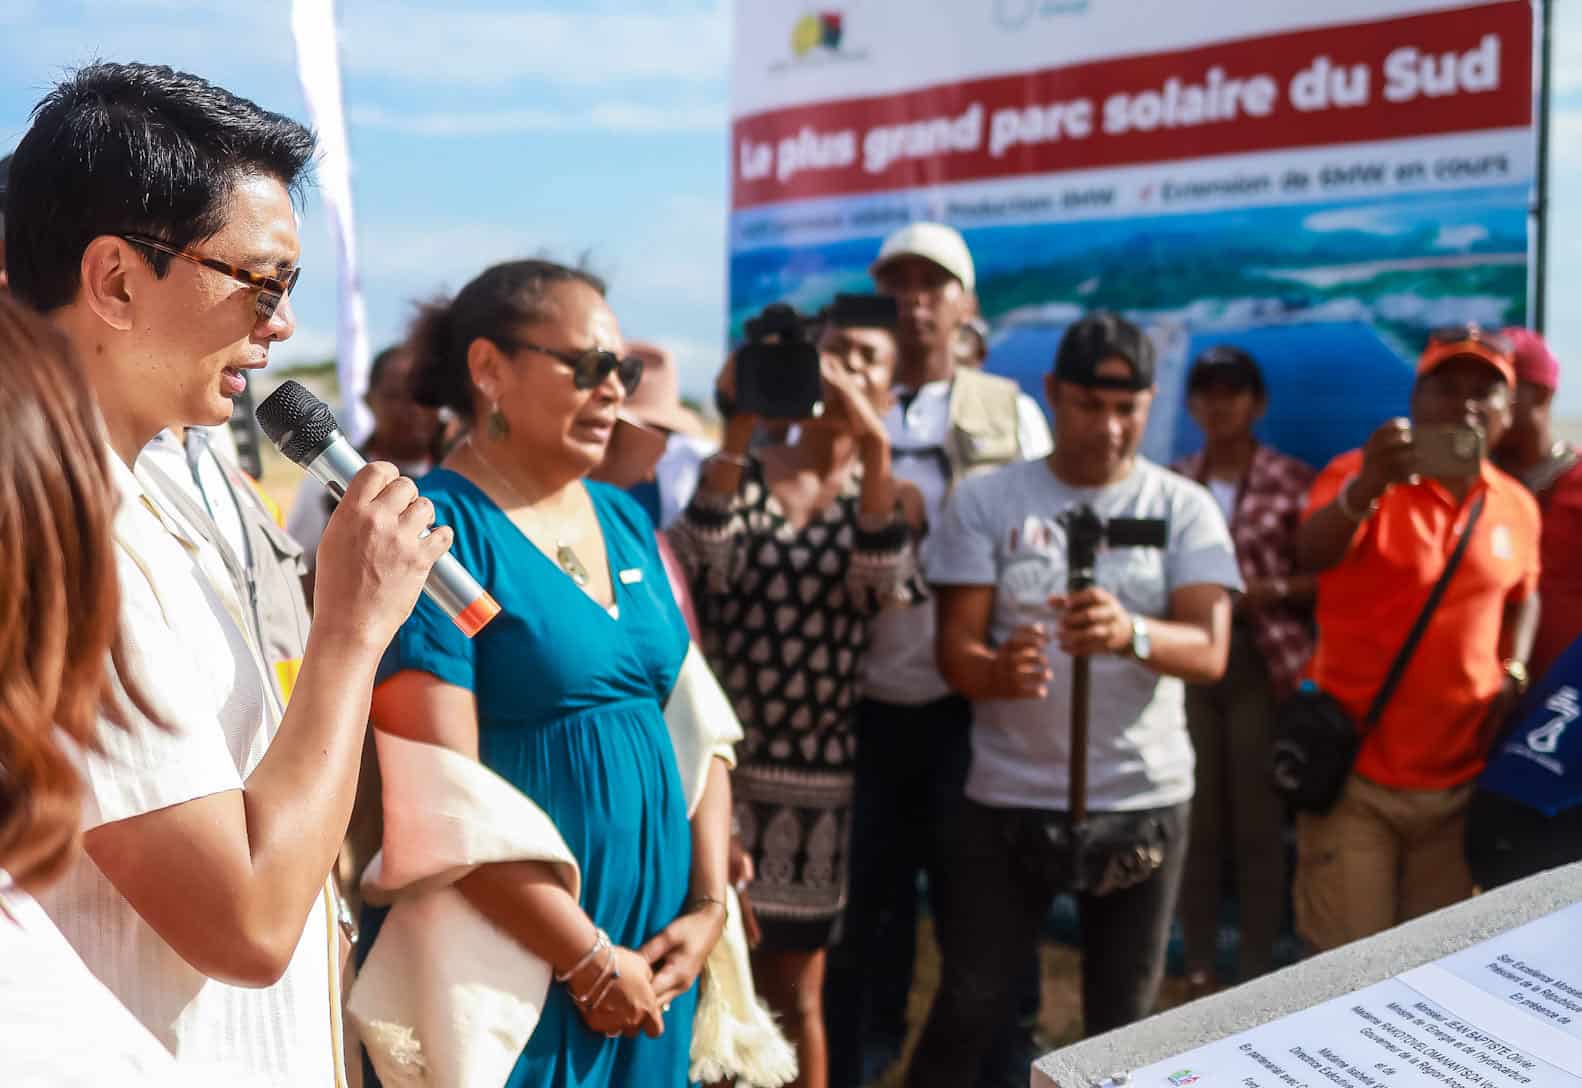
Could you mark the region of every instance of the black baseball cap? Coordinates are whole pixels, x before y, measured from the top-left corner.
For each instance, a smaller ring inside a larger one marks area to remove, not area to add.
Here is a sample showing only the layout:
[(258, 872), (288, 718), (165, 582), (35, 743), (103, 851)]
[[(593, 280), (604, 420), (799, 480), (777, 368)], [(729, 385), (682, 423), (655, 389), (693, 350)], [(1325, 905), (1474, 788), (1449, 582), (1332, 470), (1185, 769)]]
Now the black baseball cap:
[[(1055, 380), (1081, 386), (1136, 392), (1152, 389), (1155, 383), (1155, 351), (1152, 343), (1139, 327), (1119, 315), (1105, 311), (1096, 311), (1081, 318), (1067, 329), (1056, 351), (1052, 373)], [(1130, 367), (1130, 374), (1124, 378), (1112, 373), (1101, 373), (1102, 364), (1115, 359), (1123, 360)]]
[(820, 313), (820, 318), (829, 325), (842, 328), (878, 328), (894, 330), (899, 320), (898, 305), (894, 297), (875, 293), (837, 293), (830, 305)]
[(1257, 363), (1248, 353), (1232, 345), (1224, 344), (1209, 347), (1202, 352), (1193, 363), (1187, 379), (1188, 393), (1196, 393), (1211, 388), (1219, 388), (1250, 391), (1259, 396), (1265, 395), (1265, 387), (1261, 371)]

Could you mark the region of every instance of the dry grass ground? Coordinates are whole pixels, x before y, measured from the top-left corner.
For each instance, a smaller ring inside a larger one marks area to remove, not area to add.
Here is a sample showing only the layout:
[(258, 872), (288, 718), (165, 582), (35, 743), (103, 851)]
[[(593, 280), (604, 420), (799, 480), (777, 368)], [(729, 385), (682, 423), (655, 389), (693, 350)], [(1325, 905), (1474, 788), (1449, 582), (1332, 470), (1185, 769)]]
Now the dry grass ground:
[[(1054, 1050), (1082, 1039), (1082, 1026), (1079, 992), (1080, 955), (1075, 949), (1046, 940), (1040, 947), (1042, 986), (1038, 1041), (1041, 1051)], [(902, 1060), (873, 1084), (872, 1088), (900, 1088), (905, 1064), (914, 1048), (930, 1003), (939, 981), (939, 957), (930, 919), (924, 918), (918, 928), (918, 947), (908, 1011), (908, 1037)], [(1183, 979), (1167, 976), (1161, 989), (1159, 1009), (1180, 1005), (1186, 998)]]

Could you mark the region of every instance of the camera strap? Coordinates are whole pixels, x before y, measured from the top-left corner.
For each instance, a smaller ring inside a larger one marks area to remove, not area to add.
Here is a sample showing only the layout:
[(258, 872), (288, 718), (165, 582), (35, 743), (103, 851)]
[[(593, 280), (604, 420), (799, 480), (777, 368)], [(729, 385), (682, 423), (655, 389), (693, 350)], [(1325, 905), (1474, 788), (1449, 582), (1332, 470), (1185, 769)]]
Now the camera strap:
[(1475, 528), (1483, 511), (1487, 495), (1486, 491), (1477, 497), (1471, 509), (1456, 545), (1443, 571), (1431, 591), (1359, 726), (1359, 731), (1365, 733), (1376, 725), (1405, 672), (1426, 629), (1466, 551)]

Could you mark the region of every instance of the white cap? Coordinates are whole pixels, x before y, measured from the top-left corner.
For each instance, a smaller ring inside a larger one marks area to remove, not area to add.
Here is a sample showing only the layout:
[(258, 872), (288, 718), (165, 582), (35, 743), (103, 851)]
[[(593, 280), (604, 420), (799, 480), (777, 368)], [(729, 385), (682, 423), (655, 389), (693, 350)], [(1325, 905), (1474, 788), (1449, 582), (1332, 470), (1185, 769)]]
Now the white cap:
[(902, 228), (886, 238), (876, 259), (869, 268), (870, 275), (877, 279), (879, 269), (888, 262), (900, 257), (913, 256), (925, 259), (939, 266), (957, 278), (968, 291), (975, 289), (975, 274), (973, 260), (966, 244), (960, 233), (950, 226), (932, 222), (917, 222)]

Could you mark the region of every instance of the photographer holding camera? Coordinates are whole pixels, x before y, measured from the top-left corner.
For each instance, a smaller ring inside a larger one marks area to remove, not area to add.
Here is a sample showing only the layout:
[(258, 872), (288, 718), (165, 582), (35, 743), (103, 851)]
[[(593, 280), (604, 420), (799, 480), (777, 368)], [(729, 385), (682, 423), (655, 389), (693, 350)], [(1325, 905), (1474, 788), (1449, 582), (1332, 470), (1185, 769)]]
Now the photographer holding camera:
[[(971, 704), (950, 689), (935, 664), (933, 601), (885, 612), (873, 623), (856, 718), (858, 742), (851, 850), (852, 883), (840, 941), (831, 951), (826, 997), (830, 1010), (831, 1082), (834, 1088), (861, 1088), (900, 1058), (908, 1032), (907, 1005), (913, 980), (921, 874), (933, 912), (950, 876), (942, 859), (943, 825), (959, 803), (970, 757)], [(1038, 403), (1011, 380), (966, 364), (958, 349), (974, 323), (987, 333), (977, 313), (975, 264), (966, 241), (957, 230), (937, 222), (912, 222), (886, 236), (869, 270), (878, 291), (894, 299), (898, 310), (895, 397), (884, 417), (897, 478), (911, 482), (923, 497), (925, 529), (918, 543), (919, 563), (927, 565), (927, 526), (937, 522), (945, 498), (960, 480), (1013, 461), (1042, 458), (1053, 448), (1047, 423)], [(1030, 964), (1022, 983), (1021, 1013), (1029, 1022), (1037, 1015), (1037, 965)]]
[[(937, 922), (943, 957), (942, 981), (906, 1082), (915, 1087), (976, 1084), (985, 1049), (1013, 1014), (1016, 979), (1037, 954), (1038, 934), (1055, 893), (1080, 889), (1083, 1022), (1092, 1035), (1146, 1016), (1155, 1001), (1184, 861), (1193, 772), (1183, 681), (1215, 681), (1226, 667), (1232, 596), (1243, 587), (1224, 520), (1205, 488), (1137, 456), (1154, 393), (1154, 349), (1139, 328), (1112, 313), (1093, 313), (1070, 326), (1045, 383), (1056, 424), (1057, 448), (1046, 460), (1011, 465), (961, 483), (935, 532), (927, 571), (938, 596), (937, 656), (946, 679), (973, 703), (972, 763), (961, 808), (945, 844), (952, 875)], [(1079, 566), (1072, 531), (1091, 522), (1101, 535), (1092, 588), (1068, 594), (1068, 575)], [(1071, 716), (1091, 709), (1091, 754), (1079, 768), (1073, 758)], [(1092, 705), (1073, 706), (1074, 656), (1091, 657)], [(1082, 821), (1071, 781), (1084, 770), (1092, 813)], [(1115, 531), (1121, 526), (1154, 528), (1157, 540)], [(1080, 824), (1090, 832), (1083, 851), (1069, 849)]]
[[(888, 405), (896, 358), (894, 304), (878, 296), (841, 295), (826, 312), (815, 346), (805, 320), (781, 305), (748, 323), (748, 341), (720, 375), (719, 401), (730, 411), (722, 450), (707, 462), (694, 498), (669, 535), (692, 583), (705, 652), (746, 730), (732, 782), (740, 847), (752, 862), (751, 897), (762, 935), (753, 963), (756, 984), (797, 1044), (801, 1085), (824, 1086), (827, 1058), (821, 994), (827, 949), (845, 904), (855, 738), (852, 721), (870, 621), (884, 607), (911, 603), (924, 595), (911, 542), (922, 503), (912, 486), (893, 482), (883, 414)], [(792, 443), (749, 448), (753, 434), (762, 419), (796, 423)]]
[[(1362, 447), (1339, 456), (1320, 474), (1311, 491), (1297, 542), (1299, 564), (1319, 573), (1316, 617), (1320, 631), (1310, 677), (1361, 736), (1354, 763), (1332, 804), (1298, 814), (1298, 855), (1293, 894), (1297, 931), (1314, 949), (1327, 950), (1456, 902), (1474, 890), (1462, 847), (1467, 808), (1490, 745), (1527, 684), (1527, 663), (1537, 626), (1540, 522), (1537, 504), (1521, 484), (1486, 460), (1509, 425), (1515, 375), (1510, 344), (1500, 335), (1469, 325), (1433, 331), (1418, 364), (1410, 419), (1390, 419)], [(1408, 634), (1431, 612), (1414, 647)]]

